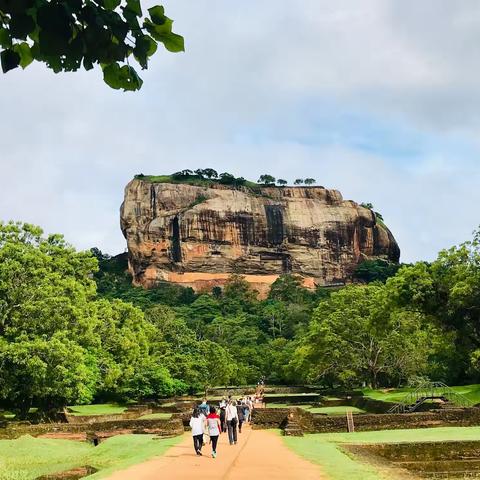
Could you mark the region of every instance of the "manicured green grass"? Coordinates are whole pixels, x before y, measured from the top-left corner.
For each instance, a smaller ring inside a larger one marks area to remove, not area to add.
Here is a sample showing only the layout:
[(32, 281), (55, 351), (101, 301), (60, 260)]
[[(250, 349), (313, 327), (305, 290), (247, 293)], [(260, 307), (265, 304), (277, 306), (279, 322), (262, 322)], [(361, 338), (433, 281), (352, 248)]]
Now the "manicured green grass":
[(181, 436), (169, 439), (156, 439), (151, 435), (120, 435), (104, 441), (97, 447), (84, 442), (65, 440), (41, 439), (25, 436), (15, 440), (0, 440), (0, 480), (32, 480), (41, 475), (64, 471), (77, 467), (89, 465), (96, 468), (100, 471), (88, 478), (103, 478), (112, 472), (163, 454), (169, 448), (179, 442), (182, 438)]
[(373, 467), (367, 464), (354, 460), (341, 451), (336, 444), (325, 439), (320, 435), (308, 435), (304, 437), (283, 437), (285, 444), (299, 455), (312, 462), (319, 464), (329, 480), (380, 480), (381, 478)]
[(169, 419), (173, 416), (172, 415), (171, 413), (154, 413), (150, 414), (144, 415), (140, 417), (141, 420), (146, 419)]
[(320, 464), (330, 480), (377, 480), (390, 478), (387, 473), (381, 471), (359, 459), (350, 457), (338, 447), (343, 443), (356, 444), (379, 443), (420, 442), (436, 441), (440, 442), (468, 440), (480, 440), (480, 427), (444, 427), (440, 428), (395, 430), (348, 433), (333, 433), (306, 435), (305, 437), (283, 437), (286, 444), (299, 455), (313, 462)]
[(410, 442), (452, 441), (475, 440), (480, 440), (480, 427), (440, 427), (436, 428), (408, 429), (375, 431), (348, 433), (337, 433), (319, 434), (324, 440), (339, 443), (387, 443)]
[(72, 415), (82, 416), (87, 415), (105, 415), (120, 414), (124, 412), (127, 407), (122, 405), (114, 404), (95, 404), (91, 405), (79, 405), (67, 407), (71, 410)]
[(351, 406), (333, 406), (331, 407), (316, 407), (308, 408), (307, 410), (312, 413), (319, 413), (331, 415), (346, 415), (346, 413), (349, 409), (353, 414), (365, 413), (365, 411), (359, 408)]
[(321, 407), (315, 407), (311, 405), (300, 405), (280, 403), (267, 403), (267, 408), (285, 408), (298, 407), (306, 410), (312, 413), (321, 413), (329, 415), (345, 415), (348, 409), (354, 414), (365, 413), (365, 411), (359, 408), (351, 406), (343, 406)]
[(265, 397), (268, 401), (268, 398), (285, 397), (291, 397), (304, 396), (308, 397), (309, 396), (313, 397), (317, 397), (320, 395), (316, 393), (307, 392), (309, 393), (306, 392), (302, 393), (287, 393), (269, 394), (265, 394)]

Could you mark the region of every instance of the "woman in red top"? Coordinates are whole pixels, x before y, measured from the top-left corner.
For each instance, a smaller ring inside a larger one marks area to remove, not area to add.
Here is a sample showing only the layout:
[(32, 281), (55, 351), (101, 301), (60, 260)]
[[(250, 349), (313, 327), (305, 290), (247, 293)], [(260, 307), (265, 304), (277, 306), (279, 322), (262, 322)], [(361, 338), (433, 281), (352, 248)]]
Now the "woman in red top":
[(216, 456), (216, 449), (219, 436), (221, 432), (221, 426), (220, 417), (217, 415), (215, 407), (210, 407), (210, 412), (207, 418), (207, 424), (212, 446), (212, 457), (215, 458)]

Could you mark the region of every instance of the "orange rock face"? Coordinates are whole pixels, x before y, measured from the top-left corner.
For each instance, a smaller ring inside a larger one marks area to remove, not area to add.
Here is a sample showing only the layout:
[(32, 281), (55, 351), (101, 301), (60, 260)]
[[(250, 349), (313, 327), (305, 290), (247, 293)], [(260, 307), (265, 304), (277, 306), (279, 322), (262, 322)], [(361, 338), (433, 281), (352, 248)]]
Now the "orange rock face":
[(161, 281), (169, 281), (192, 287), (197, 290), (210, 290), (214, 286), (222, 286), (232, 273), (242, 274), (263, 296), (278, 276), (286, 272), (303, 276), (305, 286), (312, 288), (316, 285), (336, 285), (346, 283), (358, 264), (364, 260), (378, 258), (398, 262), (400, 253), (399, 248), (391, 232), (382, 224), (377, 222), (373, 213), (352, 201), (344, 201), (339, 191), (317, 187), (266, 187), (254, 192), (244, 187), (235, 188), (219, 185), (204, 187), (181, 184), (153, 183), (135, 178), (127, 185), (121, 211), (121, 227), (127, 241), (129, 256), (129, 265), (135, 284), (149, 288)]

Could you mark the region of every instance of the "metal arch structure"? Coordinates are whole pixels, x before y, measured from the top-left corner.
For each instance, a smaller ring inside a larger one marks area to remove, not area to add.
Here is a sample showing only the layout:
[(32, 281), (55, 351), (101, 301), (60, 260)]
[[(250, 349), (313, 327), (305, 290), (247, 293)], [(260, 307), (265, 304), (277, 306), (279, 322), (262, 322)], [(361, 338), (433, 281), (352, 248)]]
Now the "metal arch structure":
[(430, 400), (440, 400), (446, 404), (460, 408), (466, 408), (473, 407), (474, 404), (465, 396), (455, 391), (450, 387), (444, 383), (440, 382), (424, 382), (413, 391), (407, 394), (403, 400), (390, 408), (387, 413), (413, 413), (424, 403)]

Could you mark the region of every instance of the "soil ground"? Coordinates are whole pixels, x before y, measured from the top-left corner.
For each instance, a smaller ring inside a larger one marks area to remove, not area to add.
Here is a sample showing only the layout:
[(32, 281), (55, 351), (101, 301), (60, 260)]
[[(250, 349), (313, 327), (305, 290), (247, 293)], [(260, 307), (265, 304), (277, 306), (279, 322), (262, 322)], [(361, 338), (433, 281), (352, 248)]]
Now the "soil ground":
[(165, 455), (115, 473), (108, 480), (157, 480), (157, 478), (179, 480), (183, 479), (208, 480), (222, 479), (229, 480), (249, 480), (256, 478), (291, 480), (317, 480), (323, 478), (319, 467), (298, 456), (287, 447), (280, 436), (274, 432), (262, 430), (252, 430), (248, 427), (244, 427), (243, 432), (239, 436), (237, 445), (229, 446), (227, 434), (221, 434), (217, 448), (217, 458), (213, 459), (211, 455), (211, 448), (206, 437), (206, 444), (203, 448), (201, 457), (195, 454), (191, 436), (187, 434), (182, 442), (168, 450)]

